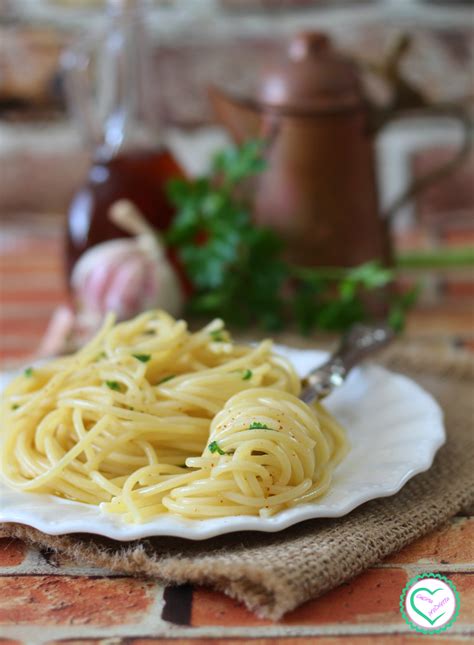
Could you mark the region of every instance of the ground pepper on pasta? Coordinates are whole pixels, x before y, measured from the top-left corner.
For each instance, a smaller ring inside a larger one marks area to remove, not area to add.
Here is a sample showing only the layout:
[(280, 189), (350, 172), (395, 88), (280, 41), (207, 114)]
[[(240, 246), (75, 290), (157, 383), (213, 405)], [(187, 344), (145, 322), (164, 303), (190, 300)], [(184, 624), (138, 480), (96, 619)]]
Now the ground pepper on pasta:
[(149, 311), (132, 320), (116, 324), (110, 314), (96, 337), (76, 354), (53, 360), (40, 367), (27, 369), (8, 386), (2, 401), (1, 474), (11, 487), (34, 493), (46, 493), (89, 504), (100, 505), (104, 512), (118, 513), (128, 522), (145, 522), (165, 513), (196, 519), (242, 515), (268, 516), (299, 503), (311, 502), (324, 494), (330, 485), (333, 471), (349, 449), (345, 434), (334, 418), (319, 404), (309, 406), (298, 399), (301, 383), (290, 362), (274, 353), (269, 339), (253, 347), (233, 343), (221, 320), (216, 319), (197, 333), (190, 333), (184, 321), (177, 321), (163, 311)]

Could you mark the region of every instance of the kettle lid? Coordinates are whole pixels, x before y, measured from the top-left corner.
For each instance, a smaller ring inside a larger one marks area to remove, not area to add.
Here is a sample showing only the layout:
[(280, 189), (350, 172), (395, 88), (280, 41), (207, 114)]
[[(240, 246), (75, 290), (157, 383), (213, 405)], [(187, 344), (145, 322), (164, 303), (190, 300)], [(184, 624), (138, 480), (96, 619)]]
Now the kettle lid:
[(301, 32), (291, 40), (284, 63), (266, 73), (263, 79), (259, 94), (259, 102), (267, 106), (304, 112), (316, 110), (333, 110), (344, 109), (360, 105), (363, 100), (363, 92), (357, 66), (353, 61), (333, 48), (330, 38), (324, 32)]

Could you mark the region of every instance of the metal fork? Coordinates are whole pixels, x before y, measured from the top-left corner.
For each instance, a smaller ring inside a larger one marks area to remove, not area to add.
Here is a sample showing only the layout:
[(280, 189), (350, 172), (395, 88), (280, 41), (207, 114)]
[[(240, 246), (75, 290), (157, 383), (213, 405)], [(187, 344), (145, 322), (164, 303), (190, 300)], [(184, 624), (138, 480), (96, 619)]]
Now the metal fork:
[(372, 325), (356, 324), (344, 335), (338, 348), (324, 364), (308, 373), (303, 380), (303, 389), (300, 395), (300, 399), (307, 403), (324, 398), (336, 388), (343, 384), (347, 376), (352, 368), (367, 357), (388, 344), (393, 338), (395, 334), (392, 328), (385, 324)]

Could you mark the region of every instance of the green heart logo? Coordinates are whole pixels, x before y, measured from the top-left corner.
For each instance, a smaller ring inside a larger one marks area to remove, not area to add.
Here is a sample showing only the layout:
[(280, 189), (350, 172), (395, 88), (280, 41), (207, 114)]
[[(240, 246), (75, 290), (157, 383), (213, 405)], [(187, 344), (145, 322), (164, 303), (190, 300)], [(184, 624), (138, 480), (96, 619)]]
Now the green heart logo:
[(421, 591), (425, 591), (433, 596), (435, 594), (439, 591), (443, 591), (443, 589), (439, 588), (432, 591), (427, 588), (417, 588), (411, 595), (410, 600), (410, 604), (414, 611), (427, 621), (433, 626), (437, 620), (441, 618), (446, 612), (444, 612), (438, 616), (433, 620), (432, 620), (423, 612), (415, 605), (415, 595)]

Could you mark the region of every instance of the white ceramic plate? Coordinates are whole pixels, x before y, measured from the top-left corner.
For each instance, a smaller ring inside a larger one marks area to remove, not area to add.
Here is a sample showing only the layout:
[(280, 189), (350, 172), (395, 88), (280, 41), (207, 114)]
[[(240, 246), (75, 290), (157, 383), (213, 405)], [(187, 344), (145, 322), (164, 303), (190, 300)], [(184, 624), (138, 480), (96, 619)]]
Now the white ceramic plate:
[[(320, 500), (283, 511), (270, 518), (239, 516), (202, 520), (188, 520), (170, 516), (161, 516), (154, 520), (138, 525), (125, 523), (117, 516), (103, 513), (99, 508), (46, 495), (20, 492), (11, 489), (0, 481), (0, 522), (17, 522), (32, 526), (46, 533), (55, 535), (80, 532), (97, 534), (119, 540), (132, 540), (150, 536), (175, 536), (197, 540), (231, 532), (246, 530), (274, 532), (307, 519), (343, 516), (361, 504), (375, 498), (393, 495), (413, 476), (429, 468), (438, 449), (446, 441), (441, 409), (429, 394), (408, 378), (388, 371), (378, 366), (367, 365), (353, 370), (345, 384), (326, 399), (325, 404), (347, 430), (351, 448), (349, 454), (336, 470), (330, 489)], [(325, 353), (277, 347), (278, 352), (288, 357), (302, 376), (325, 359)]]

